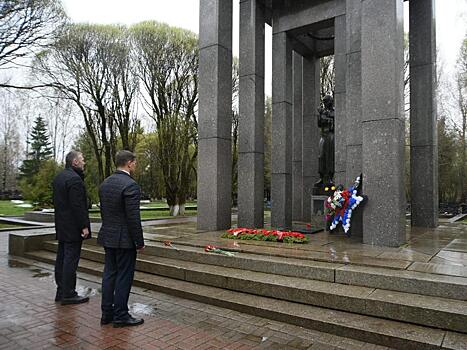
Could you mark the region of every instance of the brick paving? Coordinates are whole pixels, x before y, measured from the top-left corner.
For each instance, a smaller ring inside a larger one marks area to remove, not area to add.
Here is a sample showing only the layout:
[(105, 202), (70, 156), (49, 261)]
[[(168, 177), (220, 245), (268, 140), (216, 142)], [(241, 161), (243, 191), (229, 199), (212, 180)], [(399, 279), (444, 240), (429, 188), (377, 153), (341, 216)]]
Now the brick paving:
[(90, 302), (86, 304), (67, 306), (62, 306), (54, 302), (55, 288), (51, 266), (37, 263), (29, 265), (27, 260), (7, 256), (7, 232), (0, 232), (0, 350), (7, 349), (186, 349), (343, 349), (388, 349), (382, 347), (266, 319), (138, 288), (133, 288), (130, 300), (132, 314), (145, 318), (144, 326), (114, 329), (111, 325), (100, 326), (100, 308), (99, 279), (91, 275), (79, 274), (78, 287), (80, 294), (90, 294)]

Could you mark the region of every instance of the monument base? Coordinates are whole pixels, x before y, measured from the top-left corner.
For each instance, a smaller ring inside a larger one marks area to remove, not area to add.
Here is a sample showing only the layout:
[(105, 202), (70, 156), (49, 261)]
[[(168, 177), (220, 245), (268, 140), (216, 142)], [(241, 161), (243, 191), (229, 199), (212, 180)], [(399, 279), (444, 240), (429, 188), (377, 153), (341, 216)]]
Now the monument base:
[(325, 220), (325, 215), (324, 217), (325, 209), (325, 202), (328, 198), (330, 196), (324, 195), (312, 195), (311, 198), (311, 209), (312, 217), (317, 216), (321, 217), (324, 224), (324, 229), (329, 232), (330, 223)]

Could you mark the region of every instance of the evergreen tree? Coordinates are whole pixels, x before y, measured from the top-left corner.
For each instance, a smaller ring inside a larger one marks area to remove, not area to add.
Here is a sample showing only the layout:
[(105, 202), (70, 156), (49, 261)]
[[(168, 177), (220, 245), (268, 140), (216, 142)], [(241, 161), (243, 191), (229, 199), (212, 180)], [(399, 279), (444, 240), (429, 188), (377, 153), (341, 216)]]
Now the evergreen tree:
[(30, 134), (28, 142), (30, 145), (30, 150), (20, 169), (22, 178), (31, 179), (39, 170), (43, 161), (50, 159), (52, 157), (53, 151), (50, 142), (46, 124), (44, 120), (40, 115), (35, 120), (35, 124)]

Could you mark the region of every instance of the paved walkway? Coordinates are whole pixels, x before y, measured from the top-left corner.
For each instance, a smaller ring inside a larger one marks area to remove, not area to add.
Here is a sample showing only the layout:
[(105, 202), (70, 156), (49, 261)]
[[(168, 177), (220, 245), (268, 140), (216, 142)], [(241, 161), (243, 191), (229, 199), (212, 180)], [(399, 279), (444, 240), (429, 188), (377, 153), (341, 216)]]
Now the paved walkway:
[(138, 327), (123, 329), (115, 329), (110, 326), (100, 326), (100, 309), (99, 280), (93, 276), (81, 274), (78, 283), (79, 294), (88, 294), (92, 298), (88, 304), (68, 306), (62, 306), (53, 302), (55, 291), (52, 272), (49, 265), (38, 264), (30, 265), (27, 260), (9, 258), (6, 251), (8, 233), (4, 232), (0, 234), (0, 349), (184, 349), (380, 349), (386, 348), (265, 319), (134, 287), (130, 299), (131, 313), (145, 318), (145, 324)]

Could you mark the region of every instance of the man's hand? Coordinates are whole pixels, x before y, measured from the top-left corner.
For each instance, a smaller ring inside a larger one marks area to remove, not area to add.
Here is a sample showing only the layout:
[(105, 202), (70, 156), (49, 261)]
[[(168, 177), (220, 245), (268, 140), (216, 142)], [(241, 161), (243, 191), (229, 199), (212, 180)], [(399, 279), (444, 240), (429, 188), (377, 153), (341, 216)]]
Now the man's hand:
[(81, 236), (85, 239), (89, 236), (89, 230), (88, 228), (84, 228), (83, 227)]

